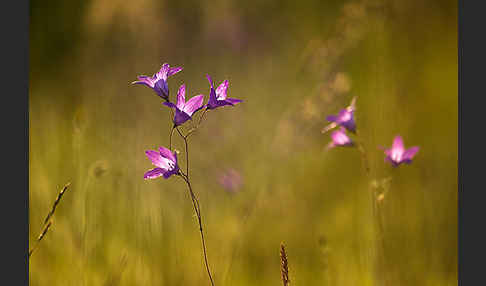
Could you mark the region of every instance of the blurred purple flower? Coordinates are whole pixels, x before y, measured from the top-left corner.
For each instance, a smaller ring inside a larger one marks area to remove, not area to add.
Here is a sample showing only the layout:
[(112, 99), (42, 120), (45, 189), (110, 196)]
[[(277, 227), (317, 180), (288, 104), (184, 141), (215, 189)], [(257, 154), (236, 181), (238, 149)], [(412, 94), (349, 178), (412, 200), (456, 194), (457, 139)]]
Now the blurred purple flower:
[(180, 67), (176, 67), (170, 68), (169, 64), (164, 63), (159, 71), (151, 77), (147, 76), (138, 76), (138, 81), (131, 82), (134, 84), (142, 84), (147, 86), (153, 89), (157, 94), (159, 96), (165, 100), (169, 102), (169, 91), (167, 81), (168, 77), (173, 75), (179, 72), (184, 68)]
[(350, 105), (344, 109), (341, 110), (338, 115), (331, 115), (326, 117), (326, 120), (333, 122), (322, 129), (322, 133), (324, 133), (337, 126), (341, 126), (346, 128), (349, 132), (356, 133), (356, 124), (354, 118), (355, 105), (356, 97), (354, 97)]
[(213, 82), (210, 76), (208, 75), (207, 74), (207, 78), (210, 83), (210, 95), (209, 100), (207, 106), (206, 104), (207, 109), (214, 109), (223, 106), (228, 105), (232, 105), (232, 106), (240, 102), (242, 102), (242, 100), (233, 98), (227, 98), (227, 90), (229, 82), (226, 80), (220, 84), (216, 90), (214, 89)]
[(411, 148), (405, 150), (402, 138), (399, 134), (394, 139), (393, 143), (391, 148), (383, 150), (386, 155), (385, 161), (389, 161), (393, 167), (396, 167), (402, 163), (410, 164), (413, 158), (419, 150), (418, 146), (409, 147)]
[(175, 152), (172, 152), (168, 149), (164, 147), (159, 147), (159, 151), (148, 150), (145, 152), (147, 156), (152, 162), (152, 164), (157, 167), (151, 170), (150, 170), (144, 174), (144, 179), (153, 179), (162, 176), (166, 179), (175, 174), (179, 173), (179, 167), (177, 161), (177, 156)]
[(237, 192), (240, 188), (242, 184), (242, 178), (239, 172), (233, 169), (229, 169), (229, 170), (223, 173), (219, 178), (219, 183), (227, 190), (231, 192)]
[(176, 105), (171, 102), (164, 102), (163, 104), (171, 108), (175, 109), (174, 126), (178, 126), (190, 119), (192, 119), (192, 115), (202, 107), (204, 96), (200, 95), (195, 96), (186, 102), (185, 99), (185, 83), (179, 87), (177, 97), (177, 101)]
[(346, 133), (346, 128), (342, 127), (338, 130), (336, 130), (331, 133), (331, 137), (332, 141), (329, 143), (328, 148), (331, 148), (339, 146), (347, 147), (350, 146), (354, 146), (354, 143), (349, 137)]

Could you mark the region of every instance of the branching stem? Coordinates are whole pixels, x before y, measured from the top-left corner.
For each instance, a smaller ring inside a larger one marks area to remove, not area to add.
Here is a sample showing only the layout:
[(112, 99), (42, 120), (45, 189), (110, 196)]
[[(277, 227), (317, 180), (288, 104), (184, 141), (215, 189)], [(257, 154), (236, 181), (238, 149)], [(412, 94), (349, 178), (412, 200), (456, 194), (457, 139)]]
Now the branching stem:
[[(212, 286), (214, 286), (214, 282), (211, 273), (207, 257), (207, 253), (202, 224), (202, 219), (199, 202), (194, 192), (190, 183), (189, 176), (189, 161), (188, 142), (187, 138), (191, 133), (184, 135), (179, 128), (180, 127), (175, 127), (178, 133), (184, 141), (185, 145), (186, 163), (186, 170), (185, 174), (181, 169), (178, 175), (186, 182), (191, 198), (194, 210), (196, 214), (198, 221), (202, 245), (204, 259), (207, 272)], [(201, 118), (199, 122), (201, 122)]]

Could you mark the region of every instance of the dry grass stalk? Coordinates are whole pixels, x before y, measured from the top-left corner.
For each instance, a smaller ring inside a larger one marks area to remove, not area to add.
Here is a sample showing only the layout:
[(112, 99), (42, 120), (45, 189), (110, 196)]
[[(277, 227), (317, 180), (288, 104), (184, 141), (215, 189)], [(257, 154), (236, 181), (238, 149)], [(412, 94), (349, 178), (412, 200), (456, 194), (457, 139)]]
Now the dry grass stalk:
[(29, 259), (31, 255), (37, 247), (39, 242), (40, 242), (48, 231), (52, 223), (52, 221), (49, 221), (46, 225), (45, 223), (43, 230), (37, 239), (36, 242), (35, 246), (29, 251)]
[(53, 205), (53, 206), (44, 221), (44, 224), (46, 224), (54, 213), (56, 209), (56, 208), (60, 201), (65, 191), (67, 190), (71, 183), (69, 181), (63, 188), (58, 195)]
[(37, 239), (34, 246), (29, 252), (29, 258), (37, 247), (40, 242), (44, 237), (48, 231), (52, 224), (51, 216), (52, 217), (53, 216), (57, 206), (60, 202), (61, 199), (63, 195), (70, 185), (72, 183), (68, 182), (63, 188), (58, 195), (50, 211), (44, 221), (44, 226), (41, 233)]
[(285, 250), (285, 248), (283, 242), (282, 242), (280, 246), (280, 251), (281, 269), (282, 281), (284, 286), (288, 286), (290, 283), (288, 265), (287, 256)]

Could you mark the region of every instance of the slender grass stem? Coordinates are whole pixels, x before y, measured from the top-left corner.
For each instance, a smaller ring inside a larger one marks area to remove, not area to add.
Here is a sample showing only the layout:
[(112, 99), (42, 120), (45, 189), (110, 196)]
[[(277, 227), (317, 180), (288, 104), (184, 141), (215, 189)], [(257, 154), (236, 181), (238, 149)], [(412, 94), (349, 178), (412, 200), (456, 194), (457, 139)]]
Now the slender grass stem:
[(46, 225), (45, 223), (43, 230), (37, 239), (34, 246), (29, 252), (29, 259), (30, 257), (34, 251), (38, 246), (40, 242), (46, 234), (47, 233), (49, 229), (52, 224), (52, 221), (49, 221)]
[(57, 206), (60, 202), (64, 193), (66, 192), (69, 187), (71, 183), (69, 181), (62, 189), (57, 196), (51, 209), (44, 221), (44, 224), (41, 233), (38, 237), (33, 247), (29, 252), (28, 257), (30, 258), (32, 254), (37, 248), (39, 244), (42, 240), (49, 230), (52, 224), (52, 220), (51, 219), (55, 212)]

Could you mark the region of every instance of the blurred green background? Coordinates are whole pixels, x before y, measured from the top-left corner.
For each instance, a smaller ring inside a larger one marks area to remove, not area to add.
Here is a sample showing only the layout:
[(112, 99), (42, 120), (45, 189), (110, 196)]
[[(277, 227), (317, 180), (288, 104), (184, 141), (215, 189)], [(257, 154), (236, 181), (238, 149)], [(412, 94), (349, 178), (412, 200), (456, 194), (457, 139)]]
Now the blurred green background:
[[(280, 285), (279, 242), (286, 242), (292, 285), (457, 285), (457, 77), (457, 2), (437, 0), (291, 1), (154, 1), (93, 0), (83, 1), (30, 1), (29, 176), (29, 215), (31, 248), (58, 192), (68, 180), (73, 183), (56, 210), (52, 227), (29, 261), (30, 285), (209, 285), (202, 258), (197, 224), (184, 182), (179, 178), (143, 180), (144, 172), (153, 167), (143, 151), (168, 145), (170, 112), (152, 90), (130, 84), (139, 74), (152, 75), (165, 62), (185, 69), (168, 80), (173, 99), (180, 84), (187, 83), (188, 96), (210, 92), (205, 75), (210, 74), (216, 83), (229, 79), (228, 96), (243, 99), (243, 103), (211, 112), (190, 142), (192, 184), (200, 199), (209, 258), (216, 285)], [(359, 133), (370, 158), (371, 179), (363, 172), (360, 153), (354, 148), (338, 148), (325, 152), (330, 136), (319, 132), (326, 123), (325, 117), (348, 105), (353, 96), (358, 96), (356, 116)], [(406, 147), (418, 144), (421, 148), (413, 163), (392, 170), (378, 146), (390, 146), (395, 135), (402, 134)], [(371, 192), (373, 188), (388, 190), (382, 203), (383, 248), (375, 236)], [(238, 190), (226, 190), (219, 179), (230, 168), (240, 173), (243, 183)], [(176, 149), (183, 151), (182, 140), (176, 139)]]

